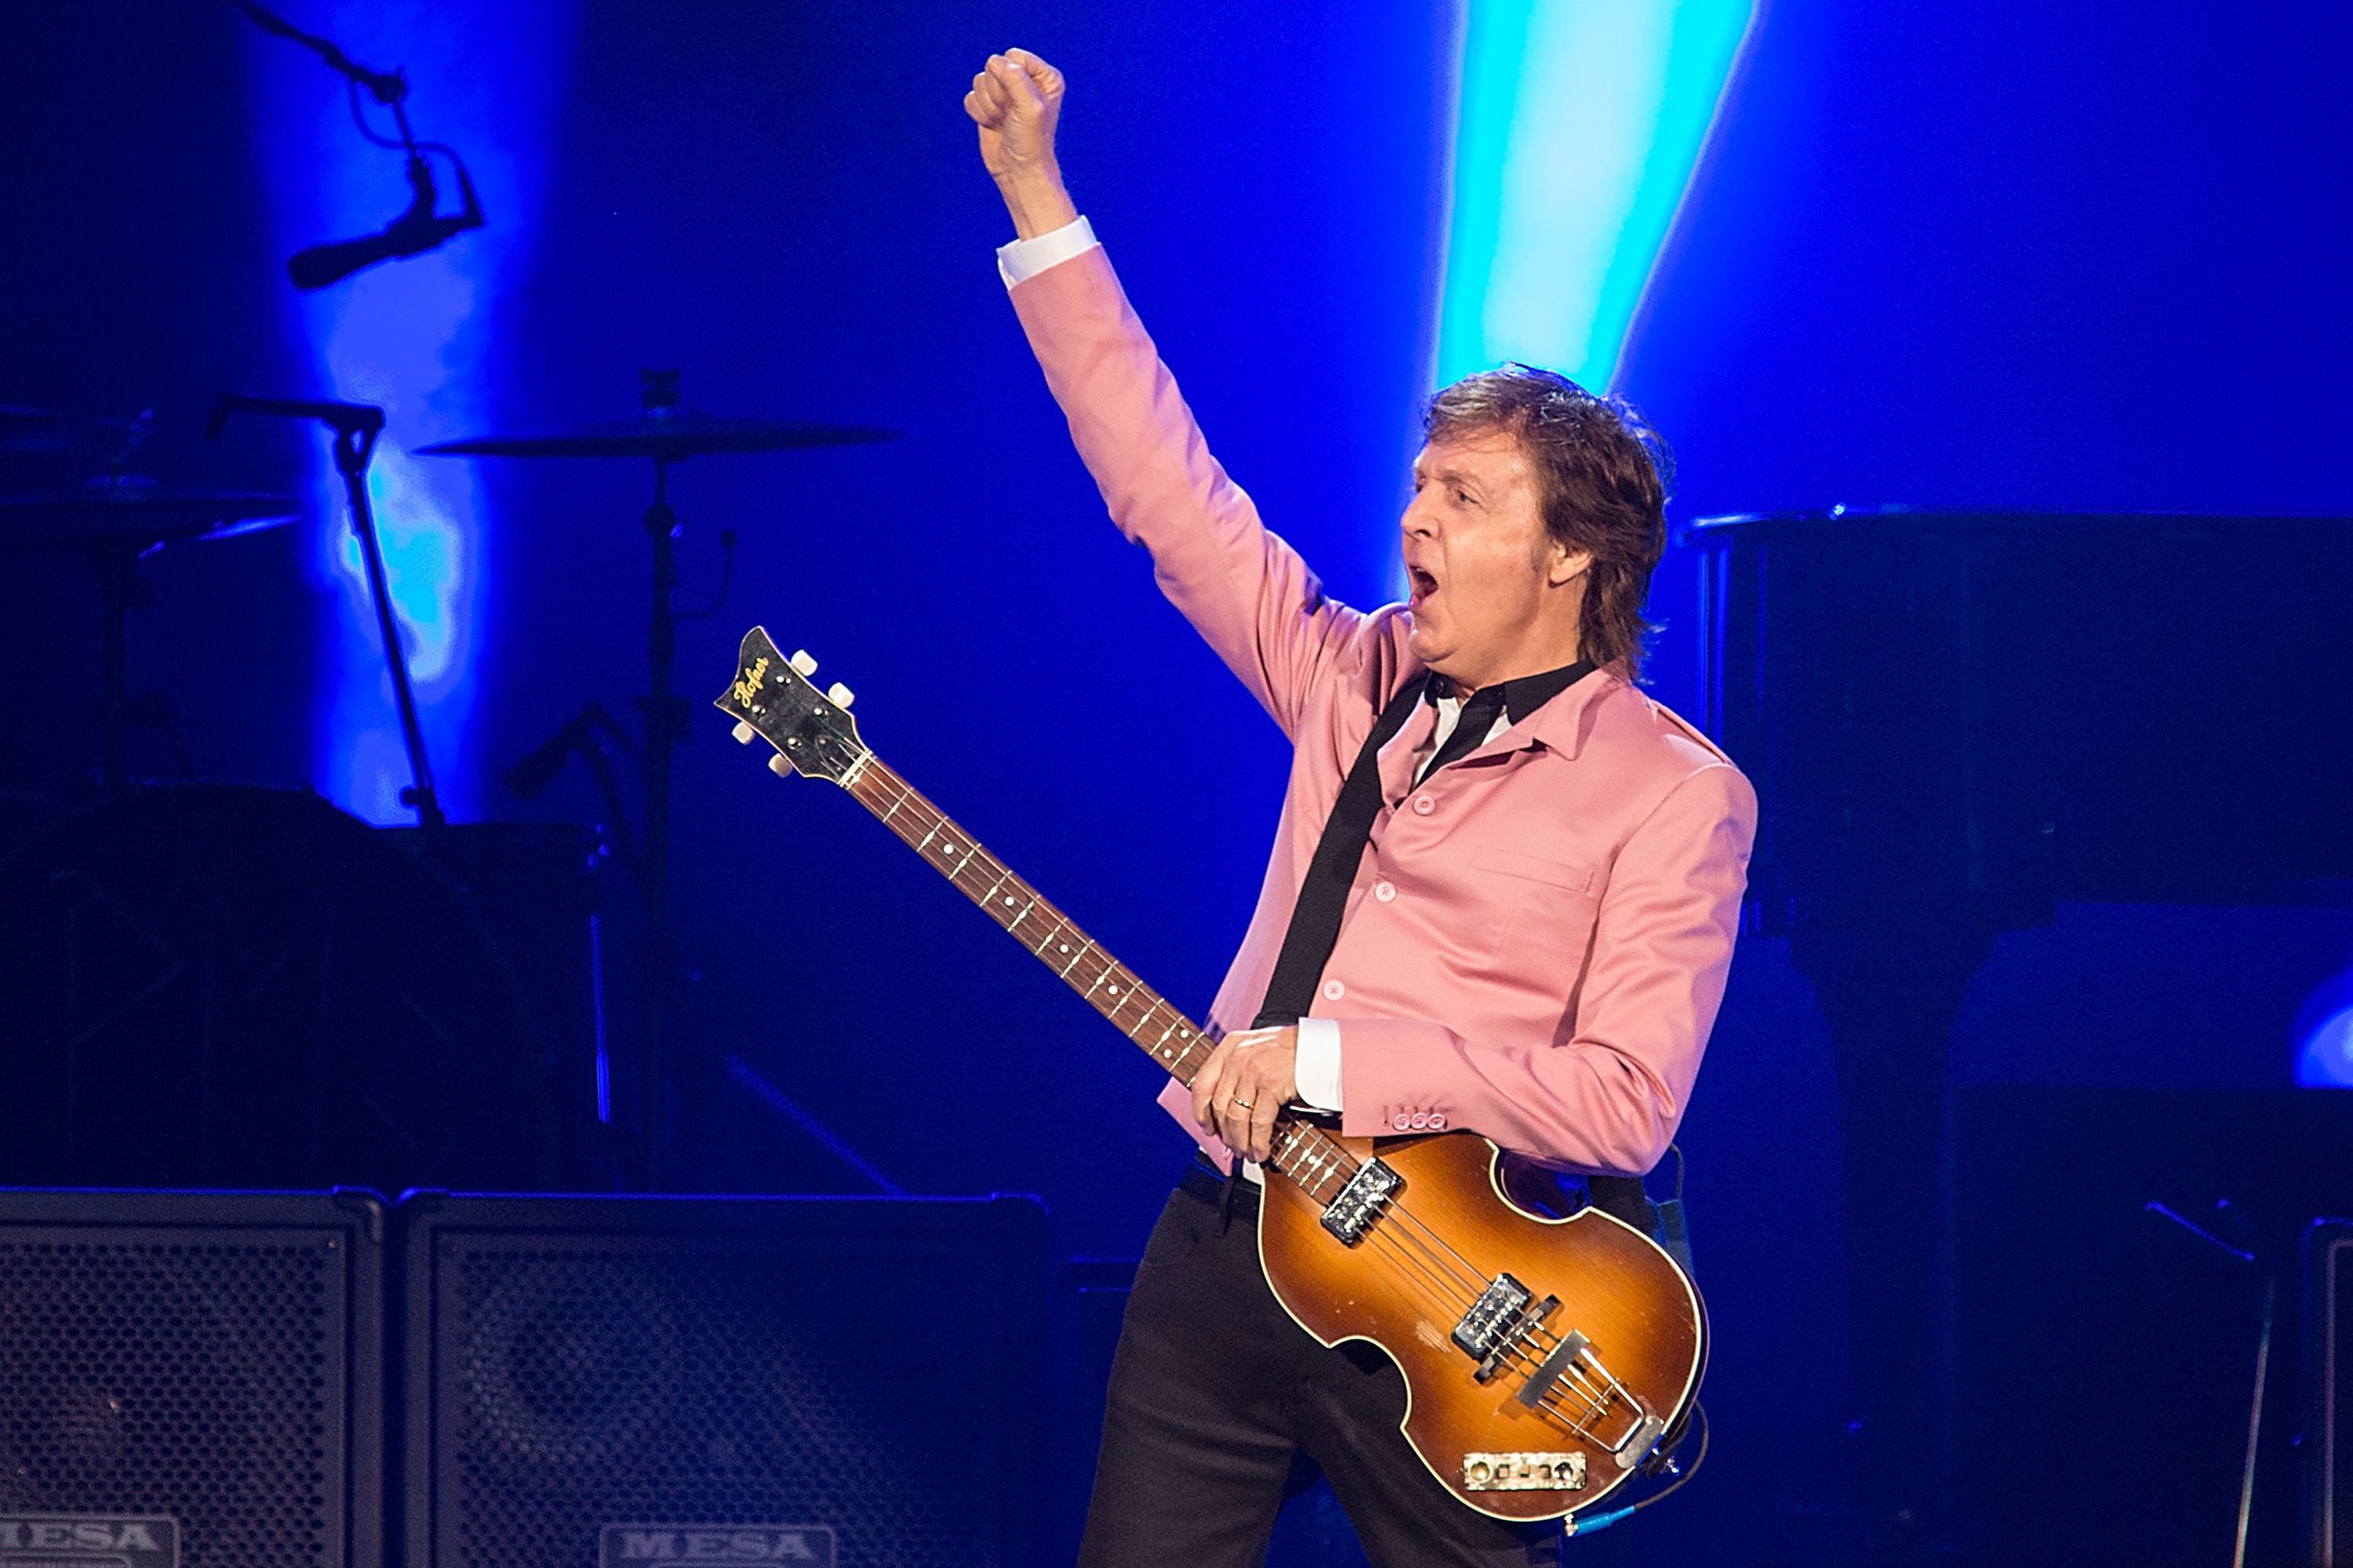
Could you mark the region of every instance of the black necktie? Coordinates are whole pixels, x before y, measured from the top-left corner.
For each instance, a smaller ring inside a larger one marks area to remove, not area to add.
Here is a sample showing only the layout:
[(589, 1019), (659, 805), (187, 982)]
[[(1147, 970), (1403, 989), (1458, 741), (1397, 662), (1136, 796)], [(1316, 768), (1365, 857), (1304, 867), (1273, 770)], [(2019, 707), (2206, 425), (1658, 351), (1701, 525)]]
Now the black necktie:
[[(1336, 941), (1361, 858), (1382, 805), (1377, 753), (1397, 734), (1419, 701), (1453, 689), (1434, 673), (1403, 686), (1381, 713), (1345, 779), (1313, 856), (1254, 1028), (1291, 1025), (1310, 1011), (1324, 969)], [(1464, 702), (1455, 726), (1423, 774), (1425, 778), (1479, 747), (1506, 712), (1518, 721), (1595, 670), (1592, 662), (1581, 661), (1572, 666), (1482, 687)]]
[(1503, 683), (1494, 683), (1480, 689), (1460, 706), (1457, 723), (1423, 773), (1425, 778), (1482, 745), (1505, 709), (1505, 692)]

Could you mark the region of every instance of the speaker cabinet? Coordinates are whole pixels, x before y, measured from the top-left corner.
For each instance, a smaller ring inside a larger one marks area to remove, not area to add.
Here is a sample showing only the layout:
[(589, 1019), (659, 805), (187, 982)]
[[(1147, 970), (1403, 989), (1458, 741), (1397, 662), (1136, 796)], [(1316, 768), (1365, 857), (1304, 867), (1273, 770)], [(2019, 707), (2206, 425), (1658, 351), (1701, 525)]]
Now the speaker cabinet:
[(836, 1563), (847, 1568), (1029, 1563), (1035, 1555), (1048, 1233), (1036, 1200), (532, 1198), (415, 1194), (402, 1203), (406, 1401), (403, 1555), (411, 1568), (585, 1568), (680, 1561)]
[[(383, 1561), (383, 1204), (372, 1195), (0, 1191), (0, 1547), (6, 1561), (136, 1563), (142, 1568), (374, 1568)], [(111, 1555), (90, 1556), (102, 1532)]]

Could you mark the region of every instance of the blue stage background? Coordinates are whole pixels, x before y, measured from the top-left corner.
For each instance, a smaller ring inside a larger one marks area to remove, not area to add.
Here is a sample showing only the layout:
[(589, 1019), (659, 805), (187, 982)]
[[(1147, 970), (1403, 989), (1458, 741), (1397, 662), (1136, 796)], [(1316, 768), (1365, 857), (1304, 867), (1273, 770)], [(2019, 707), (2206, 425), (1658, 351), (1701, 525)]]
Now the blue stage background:
[[(1008, 233), (957, 100), (987, 51), (1023, 43), (1067, 70), (1069, 177), (1225, 463), (1344, 599), (1384, 598), (1439, 288), (1456, 17), (1442, 4), (681, 5), (579, 0), (534, 181), (533, 227), (465, 394), (481, 418), (533, 427), (628, 413), (641, 365), (680, 367), (687, 402), (717, 411), (893, 424), (902, 444), (688, 462), (672, 475), (690, 608), (716, 591), (723, 528), (741, 535), (732, 600), (683, 632), (679, 670), (701, 717), (681, 766), (677, 910), (691, 984), (688, 1049), (715, 1082), (735, 1055), (911, 1192), (1042, 1193), (1067, 1254), (1132, 1255), (1188, 1147), (1151, 1103), (1158, 1075), (836, 790), (772, 779), (702, 706), (754, 620), (853, 687), (869, 742), (1173, 999), (1206, 1007), (1255, 895), (1286, 759), (1280, 736), (1156, 595), (1143, 558), (1113, 531), (1023, 345), (989, 256)], [(2206, 6), (2096, 3), (2026, 9), (1837, 0), (1768, 6), (1630, 343), (1620, 383), (1677, 447), (1676, 517), (1831, 503), (2352, 513), (2351, 101), (2341, 90), (2353, 14), (2311, 0), (2249, 19)], [(159, 450), (222, 482), (297, 486), (315, 458), (288, 431), (204, 448), (191, 431), (215, 390), (311, 390), (316, 368), (280, 272), (285, 151), (256, 155), (254, 95), (310, 61), (267, 61), (234, 15), (112, 3), (43, 19), (7, 70), (0, 401), (160, 411)], [(1643, 1528), (1647, 1551), (1741, 1539), (1762, 1511), (1837, 1491), (1843, 1327), (1831, 1085), (1821, 1022), (1780, 944), (1746, 943), (1683, 1136), (1700, 1266), (1715, 1313), (1711, 1478)], [(2306, 1001), (2353, 961), (2353, 914), (2341, 907), (2224, 916), (2103, 906), (2003, 939), (1965, 1012), (1954, 1071), (1964, 1081), (2284, 1086)], [(593, 697), (620, 714), (643, 680), (646, 471), (611, 463), (483, 465), (472, 527), (487, 588), (455, 794), (493, 815), (589, 818), (599, 809), (576, 773), (530, 809), (502, 799), (498, 772)], [(159, 557), (132, 656), (173, 706), (197, 773), (328, 788), (316, 739), (343, 631), (304, 540), (271, 535)], [(95, 760), (96, 605), (70, 569), (14, 563), (0, 592), (5, 785), (24, 800), (63, 789)], [(693, 1182), (744, 1189), (857, 1181), (755, 1101), (723, 1087), (690, 1105)], [(1694, 580), (1682, 550), (1659, 575), (1656, 694), (1695, 712)], [(348, 48), (386, 61), (435, 9), (354, 14)], [(460, 86), (417, 74), (418, 127)]]

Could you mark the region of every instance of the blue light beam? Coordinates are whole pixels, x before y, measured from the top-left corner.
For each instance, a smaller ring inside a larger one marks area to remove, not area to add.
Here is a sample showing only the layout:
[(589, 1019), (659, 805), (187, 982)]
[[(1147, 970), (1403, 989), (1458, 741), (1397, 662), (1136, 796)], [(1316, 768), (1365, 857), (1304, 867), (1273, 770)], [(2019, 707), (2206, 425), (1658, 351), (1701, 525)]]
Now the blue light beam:
[[(476, 9), (331, 0), (290, 9), (295, 25), (335, 39), (354, 58), (381, 69), (405, 65), (413, 88), (408, 108), (418, 135), (458, 146), (480, 187), (490, 225), (425, 255), (380, 264), (290, 303), (328, 396), (382, 406), (388, 419), (368, 475), (396, 620), (403, 630), (424, 736), (444, 809), (453, 817), (479, 815), (481, 783), (468, 745), (477, 670), (485, 647), (486, 505), (471, 463), (412, 456), (433, 440), (476, 433), (497, 402), (493, 331), (501, 297), (522, 282), (557, 98), (569, 53), (576, 0), (529, 0)], [(409, 196), (401, 155), (366, 143), (353, 125), (343, 83), (305, 51), (257, 31), (248, 44), (258, 134), (272, 195), (276, 253), (374, 232), (406, 206)], [(315, 723), (314, 782), (325, 797), (370, 823), (408, 823), (415, 815), (398, 798), (409, 777), (385, 664), (341, 488), (320, 447), (312, 575), (336, 603), (335, 627), (324, 639)], [(445, 210), (454, 200), (454, 175), (436, 155)], [(372, 107), (370, 122), (387, 132), (389, 115)]]
[(1440, 318), (1437, 384), (1514, 359), (1556, 370), (1597, 391), (1611, 387), (1630, 323), (1690, 182), (1755, 16), (1755, 0), (1469, 0), (1453, 176), (1453, 203)]

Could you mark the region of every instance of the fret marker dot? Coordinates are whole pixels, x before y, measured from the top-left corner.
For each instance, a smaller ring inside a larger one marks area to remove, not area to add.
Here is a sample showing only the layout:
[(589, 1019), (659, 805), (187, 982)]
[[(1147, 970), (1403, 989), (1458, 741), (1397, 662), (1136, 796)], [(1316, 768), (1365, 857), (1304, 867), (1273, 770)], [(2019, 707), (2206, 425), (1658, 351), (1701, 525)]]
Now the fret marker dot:
[(1007, 896), (1003, 901), (1007, 906), (1012, 906), (1016, 900), (1010, 896)]
[(1116, 985), (1113, 985), (1107, 988), (1109, 994), (1114, 995), (1118, 994), (1119, 989)]
[(1067, 953), (1071, 950), (1068, 944), (1060, 944), (1058, 950)]

